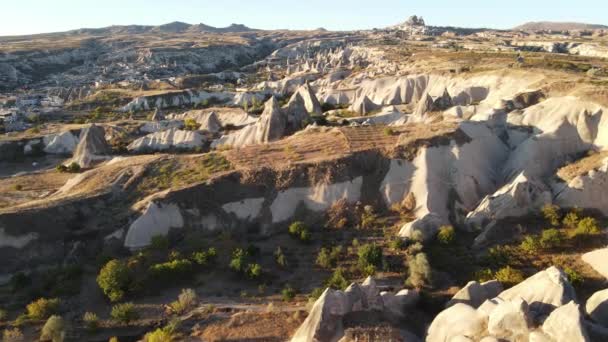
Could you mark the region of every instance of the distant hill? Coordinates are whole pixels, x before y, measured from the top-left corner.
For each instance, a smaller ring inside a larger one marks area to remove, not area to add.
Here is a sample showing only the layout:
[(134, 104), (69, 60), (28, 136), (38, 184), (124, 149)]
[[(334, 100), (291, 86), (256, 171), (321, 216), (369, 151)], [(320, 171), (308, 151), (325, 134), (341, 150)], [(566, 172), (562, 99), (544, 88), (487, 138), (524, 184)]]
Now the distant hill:
[(30, 36), (53, 35), (79, 35), (83, 34), (100, 35), (140, 34), (147, 33), (184, 33), (188, 32), (201, 33), (233, 33), (255, 31), (259, 31), (240, 24), (233, 24), (227, 27), (219, 28), (203, 24), (203, 23), (193, 25), (182, 22), (173, 22), (157, 26), (135, 25), (127, 25), (121, 26), (117, 25), (100, 28), (83, 28), (65, 32), (47, 33), (32, 35)]
[(544, 21), (540, 22), (529, 22), (516, 27), (512, 30), (537, 31), (549, 30), (556, 31), (581, 30), (587, 30), (608, 29), (608, 26), (596, 24), (592, 24), (572, 22), (553, 22)]

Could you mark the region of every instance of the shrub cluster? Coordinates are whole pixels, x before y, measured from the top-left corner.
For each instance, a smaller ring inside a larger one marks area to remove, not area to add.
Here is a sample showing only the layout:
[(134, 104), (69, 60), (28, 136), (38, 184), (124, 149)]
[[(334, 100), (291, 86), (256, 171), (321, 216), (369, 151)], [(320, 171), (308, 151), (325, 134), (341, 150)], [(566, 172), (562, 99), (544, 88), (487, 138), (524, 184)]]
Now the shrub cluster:
[(417, 288), (421, 288), (432, 283), (432, 271), (427, 257), (425, 253), (418, 253), (415, 257), (411, 258), (408, 263), (409, 270), (409, 274), (408, 283)]
[(293, 237), (303, 242), (309, 242), (312, 238), (311, 234), (308, 228), (304, 223), (300, 221), (296, 221), (291, 224), (288, 229), (289, 234)]
[(182, 290), (178, 297), (177, 301), (172, 302), (169, 306), (172, 312), (177, 314), (181, 314), (185, 312), (195, 306), (198, 300), (196, 292), (192, 289), (182, 289)]
[(103, 266), (97, 278), (97, 282), (104, 293), (112, 302), (120, 301), (127, 293), (132, 282), (132, 276), (130, 271), (126, 264), (118, 260), (111, 260)]
[(317, 256), (316, 260), (316, 264), (321, 267), (326, 269), (330, 269), (333, 267), (335, 267), (343, 252), (342, 246), (335, 246), (331, 249), (327, 248), (321, 248)]
[(381, 247), (374, 244), (366, 244), (359, 247), (358, 252), (358, 267), (364, 274), (369, 275), (373, 275), (379, 267), (381, 267), (383, 260), (383, 252)]
[(63, 319), (59, 316), (53, 315), (48, 318), (41, 331), (40, 340), (45, 341), (50, 341), (57, 342), (64, 341), (66, 333), (66, 324)]
[(46, 319), (57, 312), (59, 307), (60, 302), (57, 298), (51, 299), (41, 298), (27, 305), (26, 309), (28, 318), (36, 320), (41, 320)]
[(206, 266), (215, 261), (217, 256), (217, 252), (215, 248), (211, 247), (207, 251), (203, 251), (195, 252), (192, 255), (192, 260), (197, 264), (201, 266)]
[(261, 265), (257, 263), (251, 261), (253, 253), (254, 255), (256, 251), (255, 251), (250, 248), (246, 250), (238, 248), (233, 251), (231, 260), (229, 266), (231, 269), (238, 273), (245, 275), (251, 279), (257, 279), (262, 275), (263, 271)]
[(128, 324), (132, 321), (136, 320), (140, 317), (133, 303), (128, 303), (124, 303), (118, 304), (112, 307), (110, 317), (116, 321), (121, 323)]

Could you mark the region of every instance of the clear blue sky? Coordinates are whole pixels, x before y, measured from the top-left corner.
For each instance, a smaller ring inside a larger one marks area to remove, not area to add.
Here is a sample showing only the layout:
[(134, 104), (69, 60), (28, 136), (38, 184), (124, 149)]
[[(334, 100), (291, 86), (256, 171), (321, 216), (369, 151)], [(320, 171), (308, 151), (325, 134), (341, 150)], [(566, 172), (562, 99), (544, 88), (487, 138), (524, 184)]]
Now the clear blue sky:
[(174, 21), (181, 21), (193, 24), (202, 22), (214, 26), (226, 26), (232, 23), (242, 23), (254, 28), (269, 29), (285, 28), (292, 29), (311, 29), (319, 27), (336, 30), (360, 29), (389, 26), (401, 22), (411, 14), (422, 15), (429, 25), (472, 27), (510, 28), (526, 21), (576, 21), (608, 25), (608, 0), (390, 0), (197, 0), (0, 0), (0, 35), (12, 35), (62, 31), (84, 27), (91, 28), (113, 25), (143, 24), (156, 25)]

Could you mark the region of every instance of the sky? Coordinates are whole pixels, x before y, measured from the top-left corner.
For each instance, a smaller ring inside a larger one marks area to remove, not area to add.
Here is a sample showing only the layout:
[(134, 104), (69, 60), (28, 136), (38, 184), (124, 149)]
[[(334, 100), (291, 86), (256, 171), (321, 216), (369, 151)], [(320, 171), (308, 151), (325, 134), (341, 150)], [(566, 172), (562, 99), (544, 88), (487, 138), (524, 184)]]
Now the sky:
[(175, 21), (180, 21), (192, 24), (202, 23), (219, 27), (237, 23), (260, 29), (312, 29), (322, 27), (331, 30), (343, 30), (381, 28), (402, 22), (409, 16), (414, 14), (423, 16), (428, 25), (445, 26), (500, 28), (510, 28), (528, 21), (573, 21), (608, 25), (608, 0), (390, 0), (190, 0), (0, 0), (0, 35), (15, 35), (63, 31), (80, 28), (95, 28), (113, 25), (158, 25)]

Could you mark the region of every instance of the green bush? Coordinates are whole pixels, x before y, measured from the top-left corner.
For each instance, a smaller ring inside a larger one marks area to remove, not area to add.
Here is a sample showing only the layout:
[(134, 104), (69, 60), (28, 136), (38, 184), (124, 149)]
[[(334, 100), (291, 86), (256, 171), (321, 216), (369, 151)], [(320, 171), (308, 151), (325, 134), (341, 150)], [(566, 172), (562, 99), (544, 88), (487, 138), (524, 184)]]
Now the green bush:
[(175, 337), (172, 333), (161, 328), (158, 328), (152, 332), (147, 333), (144, 337), (143, 341), (146, 342), (171, 342), (175, 341)]
[(392, 128), (388, 127), (385, 127), (383, 130), (384, 135), (388, 136), (392, 136), (396, 133), (395, 132)]
[(0, 321), (3, 321), (7, 319), (8, 315), (7, 311), (2, 309), (0, 309)]
[(498, 267), (510, 264), (512, 257), (512, 252), (508, 247), (499, 245), (489, 248), (487, 258), (487, 262), (494, 267)]
[(393, 249), (391, 250), (397, 251), (402, 250), (406, 245), (405, 240), (401, 238), (397, 237), (398, 238), (393, 238), (389, 243), (389, 248)]
[(150, 244), (147, 249), (159, 251), (164, 251), (168, 250), (169, 246), (169, 241), (167, 237), (163, 235), (156, 235), (151, 237)]
[(520, 248), (525, 252), (532, 255), (536, 254), (540, 250), (541, 246), (539, 239), (534, 236), (526, 236), (520, 245)]
[(316, 264), (321, 267), (326, 269), (330, 269), (333, 265), (330, 255), (329, 249), (325, 248), (321, 248), (321, 249), (318, 254), (316, 260)]
[(186, 259), (178, 259), (167, 262), (153, 265), (149, 269), (151, 277), (159, 281), (170, 281), (186, 277), (188, 277), (192, 274), (193, 266), (191, 261)]
[(300, 221), (295, 221), (297, 222), (294, 222), (289, 226), (288, 231), (291, 236), (304, 242), (308, 242), (311, 240), (311, 236), (310, 232), (308, 228), (304, 223)]
[(60, 302), (57, 298), (51, 299), (41, 298), (27, 305), (26, 309), (27, 311), (27, 316), (31, 319), (37, 320), (41, 320), (46, 319), (57, 312), (59, 307)]
[(326, 283), (327, 287), (330, 287), (334, 289), (341, 290), (345, 290), (348, 286), (349, 284), (344, 274), (345, 270), (341, 267), (337, 267), (334, 271), (330, 278), (328, 279)]
[(425, 253), (418, 253), (415, 257), (411, 258), (408, 263), (409, 271), (409, 275), (408, 282), (416, 288), (421, 288), (425, 286), (430, 284), (432, 280), (432, 273), (429, 261)]
[(287, 259), (280, 246), (275, 250), (274, 254), (275, 260), (278, 265), (282, 268), (287, 268), (288, 266), (288, 264)]
[(125, 324), (129, 324), (130, 322), (138, 319), (139, 315), (135, 308), (134, 304), (129, 302), (130, 303), (124, 303), (118, 304), (113, 306), (110, 314), (111, 318), (118, 322)]
[(3, 341), (9, 342), (16, 341), (25, 341), (24, 336), (22, 332), (18, 327), (15, 327), (11, 329), (7, 328), (3, 331), (2, 340)]
[(570, 283), (575, 286), (579, 286), (583, 284), (584, 280), (583, 276), (573, 269), (568, 267), (564, 268), (564, 272), (566, 275)]
[(88, 330), (93, 331), (97, 330), (99, 326), (99, 320), (98, 315), (92, 312), (86, 312), (83, 316), (83, 321), (85, 325), (85, 326)]
[(361, 215), (361, 222), (360, 227), (364, 229), (373, 229), (376, 224), (377, 220), (377, 216), (374, 211), (374, 207), (368, 205), (366, 206), (365, 206), (362, 214)]
[(193, 252), (192, 256), (192, 260), (197, 264), (201, 266), (206, 266), (215, 261), (216, 257), (217, 257), (217, 253), (215, 248), (210, 248), (206, 251)]
[(574, 232), (574, 236), (583, 236), (596, 235), (601, 233), (601, 230), (598, 224), (596, 219), (591, 217), (582, 218), (578, 223), (577, 227)]
[(557, 229), (548, 229), (543, 231), (540, 240), (540, 244), (543, 248), (547, 248), (548, 249), (558, 247), (562, 244), (564, 239), (563, 238), (562, 233)]
[(44, 341), (63, 342), (65, 338), (66, 330), (66, 325), (63, 319), (59, 316), (54, 315), (49, 317), (42, 329), (41, 332), (40, 340)]
[(187, 118), (184, 122), (184, 126), (186, 130), (195, 131), (199, 129), (201, 125), (191, 118)]
[(71, 173), (77, 173), (81, 171), (81, 167), (78, 163), (74, 162), (71, 162), (67, 167), (67, 171)]
[(365, 269), (366, 267), (371, 266), (379, 267), (382, 265), (383, 257), (383, 252), (381, 247), (374, 244), (365, 244), (358, 249), (358, 265), (361, 269)]
[(261, 265), (257, 263), (253, 263), (248, 265), (246, 275), (251, 279), (257, 279), (262, 276), (263, 271)]
[(196, 292), (192, 289), (182, 289), (182, 290), (178, 297), (177, 301), (172, 302), (169, 306), (172, 312), (177, 314), (181, 314), (188, 310), (196, 305), (198, 298)]
[(555, 205), (548, 204), (544, 206), (543, 206), (541, 210), (543, 217), (553, 226), (557, 226), (560, 224), (560, 220), (561, 216), (560, 213), (560, 209), (559, 207)]
[(520, 271), (509, 266), (507, 266), (497, 271), (495, 275), (495, 279), (502, 283), (506, 287), (511, 287), (523, 281), (524, 281), (524, 274)]
[(238, 248), (233, 251), (231, 260), (229, 264), (229, 267), (233, 270), (237, 272), (244, 272), (246, 268), (247, 262), (249, 256), (247, 252), (241, 248)]
[(564, 218), (562, 222), (565, 227), (573, 229), (577, 227), (579, 220), (580, 220), (578, 211), (576, 210), (572, 210), (574, 211), (569, 212)]
[(439, 231), (437, 235), (437, 238), (440, 243), (445, 245), (449, 245), (450, 244), (454, 241), (455, 237), (455, 231), (453, 227), (451, 226), (442, 226)]
[(482, 269), (475, 272), (475, 279), (480, 283), (486, 282), (494, 279), (494, 273), (489, 269)]
[(294, 289), (288, 284), (282, 289), (281, 294), (284, 301), (291, 301), (295, 298), (296, 294), (296, 290)]
[(107, 297), (113, 302), (120, 301), (125, 295), (131, 284), (131, 273), (128, 267), (122, 262), (118, 260), (111, 260), (103, 266), (97, 278), (97, 283)]

